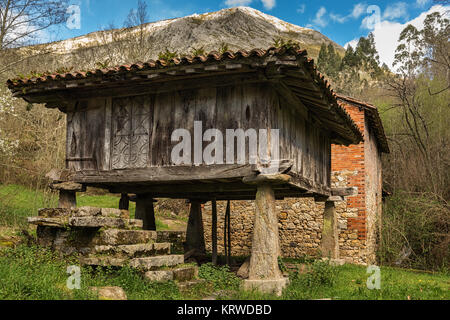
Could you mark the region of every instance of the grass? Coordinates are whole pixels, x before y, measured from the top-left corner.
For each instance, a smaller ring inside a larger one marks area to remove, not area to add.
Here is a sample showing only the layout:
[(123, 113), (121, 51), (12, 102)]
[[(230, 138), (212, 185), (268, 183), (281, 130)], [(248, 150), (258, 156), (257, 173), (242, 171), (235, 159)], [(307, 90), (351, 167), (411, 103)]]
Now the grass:
[[(57, 194), (49, 191), (35, 190), (28, 189), (22, 186), (14, 185), (0, 185), (0, 226), (17, 226), (21, 227), (26, 226), (26, 218), (32, 216), (36, 216), (39, 209), (49, 207), (57, 207)], [(88, 206), (108, 208), (118, 208), (120, 197), (112, 195), (91, 195), (83, 193), (77, 193), (77, 206)], [(167, 230), (169, 226), (156, 217), (156, 226), (158, 230)], [(135, 210), (135, 203), (130, 202), (130, 216), (134, 218)], [(158, 217), (158, 212), (155, 213)]]
[(69, 276), (66, 272), (68, 266), (77, 264), (77, 260), (73, 258), (62, 259), (50, 251), (42, 248), (21, 245), (13, 249), (9, 248), (0, 250), (0, 300), (14, 299), (25, 300), (65, 300), (70, 299), (85, 300), (98, 298), (88, 288), (92, 286), (118, 286), (124, 288), (129, 300), (179, 300), (183, 299), (196, 300), (216, 293), (217, 299), (260, 300), (271, 300), (275, 299), (296, 300), (329, 298), (340, 300), (370, 300), (387, 299), (403, 300), (450, 299), (450, 275), (442, 273), (424, 273), (385, 267), (381, 267), (381, 290), (369, 290), (366, 286), (368, 275), (365, 267), (352, 265), (332, 267), (318, 261), (310, 265), (312, 272), (305, 274), (290, 273), (291, 282), (281, 297), (253, 292), (243, 291), (239, 288), (242, 281), (229, 271), (227, 267), (215, 267), (210, 264), (205, 264), (200, 267), (199, 276), (207, 281), (206, 285), (200, 284), (188, 292), (180, 292), (175, 282), (160, 283), (145, 281), (136, 270), (129, 268), (102, 268), (82, 267), (81, 272), (81, 290), (67, 290), (66, 283)]

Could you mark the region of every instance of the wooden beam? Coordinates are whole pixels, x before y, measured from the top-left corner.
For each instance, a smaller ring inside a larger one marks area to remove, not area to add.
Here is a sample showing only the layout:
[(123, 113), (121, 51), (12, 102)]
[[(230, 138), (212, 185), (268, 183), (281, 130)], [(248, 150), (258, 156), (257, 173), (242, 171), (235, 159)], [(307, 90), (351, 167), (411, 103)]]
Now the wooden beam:
[(153, 182), (166, 182), (187, 181), (210, 180), (218, 179), (239, 178), (250, 175), (257, 171), (256, 166), (248, 164), (244, 165), (219, 165), (197, 166), (181, 166), (159, 167), (151, 167), (143, 169), (129, 169), (123, 170), (101, 171), (92, 170), (88, 171), (82, 171), (75, 173), (72, 177), (73, 181), (80, 183), (122, 183)]

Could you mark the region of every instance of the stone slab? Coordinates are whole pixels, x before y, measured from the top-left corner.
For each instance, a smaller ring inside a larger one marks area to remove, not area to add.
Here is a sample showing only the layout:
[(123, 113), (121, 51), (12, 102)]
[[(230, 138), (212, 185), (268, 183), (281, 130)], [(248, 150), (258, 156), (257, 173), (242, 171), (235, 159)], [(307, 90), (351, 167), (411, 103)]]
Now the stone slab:
[(196, 279), (198, 280), (194, 280), (182, 282), (178, 282), (177, 285), (179, 290), (182, 291), (188, 291), (192, 289), (193, 289), (193, 287), (200, 285), (207, 285), (207, 281), (204, 279)]
[(263, 293), (276, 294), (277, 296), (281, 296), (283, 289), (287, 286), (289, 282), (289, 278), (280, 278), (282, 279), (252, 280), (244, 280), (243, 285), (243, 290), (250, 291), (255, 290)]
[(155, 231), (139, 230), (108, 229), (101, 231), (94, 241), (95, 245), (122, 245), (146, 243), (151, 243), (157, 241), (157, 234)]
[(120, 287), (90, 287), (91, 291), (98, 295), (99, 300), (127, 300), (127, 296), (124, 290)]
[(69, 223), (69, 218), (65, 218), (61, 217), (55, 218), (35, 217), (28, 217), (27, 219), (28, 223), (33, 225), (49, 227), (62, 228), (66, 228), (69, 226), (68, 221)]
[(121, 258), (107, 257), (89, 257), (85, 258), (80, 258), (80, 263), (84, 265), (99, 266), (105, 266), (103, 267), (111, 266), (120, 267), (125, 266), (128, 260), (128, 259)]
[(145, 270), (151, 270), (158, 267), (162, 267), (167, 266), (167, 267), (179, 265), (184, 263), (184, 255), (164, 255), (162, 256), (158, 256), (142, 258), (136, 258), (130, 260), (130, 266), (136, 268), (141, 268)]
[(123, 257), (134, 258), (150, 256), (155, 255), (159, 255), (170, 254), (170, 243), (150, 243), (148, 244), (143, 244), (121, 245), (116, 246), (110, 245), (103, 245), (95, 246), (95, 252), (98, 254), (106, 254), (113, 255), (116, 257)]
[(144, 276), (147, 279), (151, 281), (161, 282), (175, 280), (181, 282), (190, 281), (194, 279), (198, 276), (198, 268), (195, 266), (189, 267), (179, 268), (171, 270), (167, 270), (147, 271)]
[(143, 225), (142, 220), (113, 218), (107, 217), (97, 216), (91, 217), (75, 217), (69, 218), (69, 226), (75, 227), (98, 228), (122, 228), (127, 229), (138, 228), (142, 228)]
[(70, 216), (72, 212), (71, 209), (67, 208), (46, 208), (42, 209), (39, 209), (38, 211), (38, 215), (39, 217), (48, 218), (67, 217), (69, 217)]
[(51, 189), (56, 190), (79, 192), (83, 192), (86, 191), (86, 187), (85, 187), (81, 184), (73, 182), (63, 182), (59, 183), (52, 183), (50, 186)]

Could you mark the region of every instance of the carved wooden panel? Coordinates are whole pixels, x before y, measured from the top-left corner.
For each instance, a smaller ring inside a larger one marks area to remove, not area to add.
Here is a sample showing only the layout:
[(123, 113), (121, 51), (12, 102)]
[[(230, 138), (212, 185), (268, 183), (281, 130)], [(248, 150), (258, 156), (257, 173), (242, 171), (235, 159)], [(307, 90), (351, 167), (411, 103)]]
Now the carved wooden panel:
[(150, 119), (150, 111), (143, 98), (122, 98), (113, 100), (112, 121), (112, 142), (111, 169), (140, 168), (147, 167), (148, 163), (149, 145)]

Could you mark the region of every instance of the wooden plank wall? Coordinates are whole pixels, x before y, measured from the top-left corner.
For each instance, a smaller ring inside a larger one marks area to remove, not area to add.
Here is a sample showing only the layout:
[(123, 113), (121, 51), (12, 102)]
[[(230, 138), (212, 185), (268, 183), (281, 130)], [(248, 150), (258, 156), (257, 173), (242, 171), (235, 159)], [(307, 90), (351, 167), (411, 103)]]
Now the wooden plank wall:
[[(294, 160), (293, 171), (320, 185), (329, 186), (331, 153), (330, 139), (320, 125), (313, 123), (311, 119), (304, 119), (280, 99), (273, 89), (263, 84), (247, 84), (241, 85), (181, 91), (123, 98), (94, 99), (75, 103), (73, 108), (68, 112), (67, 135), (67, 148), (68, 168), (76, 171), (89, 170), (105, 170), (131, 168), (139, 168), (171, 165), (171, 152), (174, 145), (171, 141), (171, 134), (177, 127), (189, 130), (194, 140), (194, 121), (202, 121), (204, 131), (213, 127), (222, 131), (225, 145), (226, 139), (226, 129), (280, 129), (280, 158)], [(203, 142), (204, 149), (210, 142)], [(195, 144), (192, 140), (192, 152)]]

